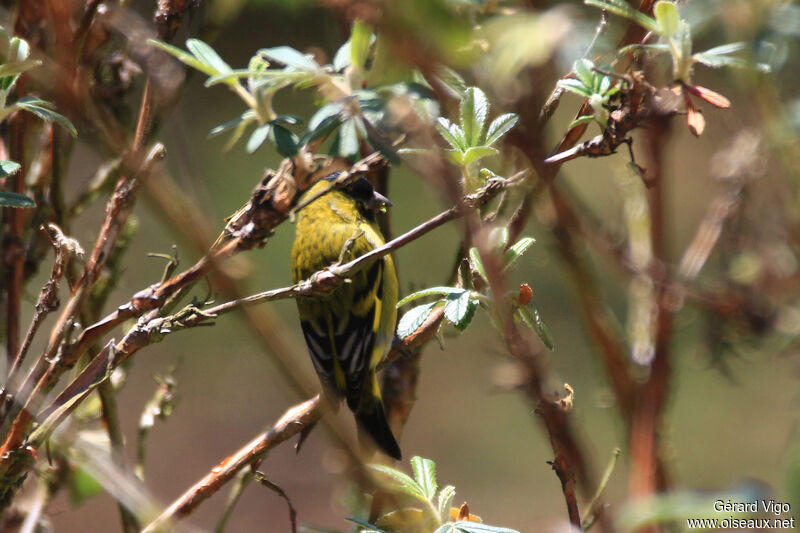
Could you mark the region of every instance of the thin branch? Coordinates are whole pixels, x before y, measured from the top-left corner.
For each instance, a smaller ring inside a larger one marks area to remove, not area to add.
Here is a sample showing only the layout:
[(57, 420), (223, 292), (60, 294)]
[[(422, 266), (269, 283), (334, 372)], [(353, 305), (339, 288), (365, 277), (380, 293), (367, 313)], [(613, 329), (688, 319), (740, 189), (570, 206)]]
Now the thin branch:
[(170, 524), (187, 516), (201, 503), (213, 494), (234, 477), (237, 472), (263, 458), (274, 447), (316, 423), (322, 413), (320, 396), (315, 397), (291, 408), (267, 431), (261, 434), (235, 453), (222, 461), (169, 506), (158, 518), (145, 527), (142, 533), (153, 533), (161, 530)]

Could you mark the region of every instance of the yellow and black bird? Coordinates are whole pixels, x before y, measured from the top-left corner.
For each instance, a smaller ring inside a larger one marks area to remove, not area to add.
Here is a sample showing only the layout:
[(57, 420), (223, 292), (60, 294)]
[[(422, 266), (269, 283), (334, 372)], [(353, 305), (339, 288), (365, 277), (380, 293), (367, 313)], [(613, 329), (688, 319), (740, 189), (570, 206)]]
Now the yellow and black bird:
[[(350, 276), (350, 282), (342, 284), (329, 294), (296, 299), (303, 333), (316, 371), (327, 394), (334, 399), (344, 397), (360, 426), (386, 454), (399, 460), (401, 452), (386, 419), (376, 372), (377, 365), (389, 350), (393, 337), (397, 313), (398, 281), (391, 257), (387, 255)], [(320, 196), (298, 212), (295, 241), (292, 252), (292, 272), (295, 283), (342, 259), (348, 261), (383, 245), (385, 241), (375, 221), (375, 212), (391, 203), (376, 191), (368, 180), (363, 177), (345, 187)], [(339, 174), (333, 174), (315, 183), (301, 198), (301, 202), (328, 189)]]

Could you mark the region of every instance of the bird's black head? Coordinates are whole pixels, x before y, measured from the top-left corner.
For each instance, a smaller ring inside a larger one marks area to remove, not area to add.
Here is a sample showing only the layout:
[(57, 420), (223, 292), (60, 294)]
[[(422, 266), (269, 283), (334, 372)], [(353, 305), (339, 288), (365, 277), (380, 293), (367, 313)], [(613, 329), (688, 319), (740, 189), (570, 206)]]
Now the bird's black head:
[[(361, 215), (369, 221), (374, 221), (376, 211), (388, 206), (392, 205), (388, 199), (376, 191), (371, 183), (366, 177), (363, 176), (341, 189), (342, 192), (354, 199)], [(340, 173), (335, 173), (323, 178), (328, 181), (333, 181), (339, 177)]]

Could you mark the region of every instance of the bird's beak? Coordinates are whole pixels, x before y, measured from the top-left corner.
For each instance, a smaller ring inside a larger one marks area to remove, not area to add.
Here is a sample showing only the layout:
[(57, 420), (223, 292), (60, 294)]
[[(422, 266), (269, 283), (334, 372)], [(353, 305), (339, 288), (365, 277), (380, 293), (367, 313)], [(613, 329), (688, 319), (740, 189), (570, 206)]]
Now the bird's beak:
[(389, 199), (382, 195), (377, 192), (373, 192), (373, 196), (367, 203), (367, 208), (378, 211), (384, 211), (386, 207), (391, 207), (393, 204)]

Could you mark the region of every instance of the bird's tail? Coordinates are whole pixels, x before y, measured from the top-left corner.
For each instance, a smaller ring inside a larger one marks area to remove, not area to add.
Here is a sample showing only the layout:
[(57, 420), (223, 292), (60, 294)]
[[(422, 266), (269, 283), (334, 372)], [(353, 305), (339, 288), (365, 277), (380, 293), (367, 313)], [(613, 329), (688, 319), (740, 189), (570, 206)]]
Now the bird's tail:
[(387, 420), (379, 393), (377, 377), (373, 377), (374, 382), (370, 390), (365, 392), (358, 408), (354, 414), (359, 425), (371, 438), (380, 449), (390, 456), (397, 460), (401, 460), (401, 452), (398, 444), (391, 430)]

